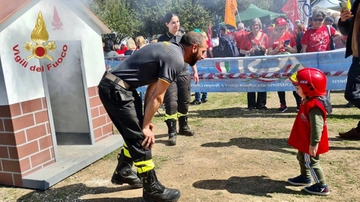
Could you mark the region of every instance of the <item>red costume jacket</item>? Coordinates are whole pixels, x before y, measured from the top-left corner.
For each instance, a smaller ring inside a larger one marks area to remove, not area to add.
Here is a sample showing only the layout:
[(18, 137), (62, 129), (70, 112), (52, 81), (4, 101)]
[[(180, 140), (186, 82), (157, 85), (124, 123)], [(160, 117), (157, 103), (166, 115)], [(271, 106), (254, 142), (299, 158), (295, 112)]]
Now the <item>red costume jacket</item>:
[(314, 97), (307, 100), (307, 102), (302, 104), (298, 113), (295, 120), (288, 142), (289, 145), (302, 152), (309, 154), (310, 140), (311, 127), (310, 126), (309, 111), (314, 107), (318, 107), (322, 110), (323, 114), (324, 124), (322, 133), (320, 141), (318, 147), (317, 155), (325, 153), (329, 150), (328, 138), (328, 134), (326, 122), (326, 110), (322, 103)]

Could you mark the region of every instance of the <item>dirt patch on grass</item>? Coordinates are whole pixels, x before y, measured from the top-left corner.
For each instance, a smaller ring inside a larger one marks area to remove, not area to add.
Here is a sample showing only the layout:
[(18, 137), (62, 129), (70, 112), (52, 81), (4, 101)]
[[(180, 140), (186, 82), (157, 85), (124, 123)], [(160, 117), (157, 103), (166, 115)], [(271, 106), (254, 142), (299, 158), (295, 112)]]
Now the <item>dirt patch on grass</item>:
[[(328, 117), (329, 133), (331, 151), (321, 157), (321, 162), (331, 192), (330, 196), (322, 197), (309, 195), (301, 191), (302, 187), (289, 186), (286, 182), (287, 178), (296, 176), (300, 173), (296, 155), (296, 151), (287, 145), (287, 140), (296, 114), (295, 107), (295, 101), (291, 93), (287, 93), (287, 98), (289, 109), (286, 113), (278, 113), (279, 102), (276, 93), (268, 93), (268, 110), (260, 111), (247, 111), (246, 106), (246, 93), (209, 93), (209, 103), (196, 106), (191, 106), (189, 122), (192, 129), (196, 131), (196, 135), (192, 137), (178, 136), (178, 145), (171, 147), (167, 145), (166, 126), (160, 114), (155, 118), (157, 141), (153, 153), (157, 174), (163, 185), (180, 189), (182, 194), (180, 202), (229, 202), (252, 201), (357, 201), (360, 193), (358, 185), (360, 178), (360, 141), (344, 141), (336, 137), (339, 131), (346, 131), (355, 126), (359, 120), (359, 110), (355, 108), (344, 108), (346, 102), (343, 98), (343, 92), (332, 92), (331, 96), (333, 107), (333, 114)], [(137, 202), (141, 201), (142, 189), (131, 189), (127, 186), (117, 186), (111, 184), (110, 179), (116, 164), (116, 151), (59, 183), (50, 189), (43, 192), (17, 188), (0, 187), (0, 197), (4, 201), (102, 201)]]

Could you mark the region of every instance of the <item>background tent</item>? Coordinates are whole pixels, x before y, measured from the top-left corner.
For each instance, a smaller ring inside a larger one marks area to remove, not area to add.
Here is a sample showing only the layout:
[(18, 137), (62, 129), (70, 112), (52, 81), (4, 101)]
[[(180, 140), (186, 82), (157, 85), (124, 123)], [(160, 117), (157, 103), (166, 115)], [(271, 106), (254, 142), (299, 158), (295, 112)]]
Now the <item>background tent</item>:
[[(242, 21), (246, 21), (251, 20), (255, 18), (259, 18), (262, 20), (271, 20), (281, 15), (282, 14), (277, 13), (262, 9), (252, 4), (250, 4), (248, 8), (240, 13), (241, 22)], [(237, 20), (239, 19), (237, 18), (236, 18)]]
[(315, 4), (313, 5), (321, 8), (328, 8), (333, 9), (340, 10), (339, 0), (321, 0), (319, 1)]
[[(285, 18), (285, 15), (262, 9), (252, 4), (250, 4), (248, 8), (240, 13), (241, 22), (244, 22), (246, 26), (251, 20), (252, 20), (255, 18), (260, 18), (260, 19), (263, 23), (266, 21), (270, 21), (280, 16), (284, 16)], [(228, 29), (232, 30), (236, 28), (223, 22), (222, 23), (221, 21), (220, 26), (224, 26), (228, 27)], [(240, 22), (238, 15), (235, 16), (237, 24)]]

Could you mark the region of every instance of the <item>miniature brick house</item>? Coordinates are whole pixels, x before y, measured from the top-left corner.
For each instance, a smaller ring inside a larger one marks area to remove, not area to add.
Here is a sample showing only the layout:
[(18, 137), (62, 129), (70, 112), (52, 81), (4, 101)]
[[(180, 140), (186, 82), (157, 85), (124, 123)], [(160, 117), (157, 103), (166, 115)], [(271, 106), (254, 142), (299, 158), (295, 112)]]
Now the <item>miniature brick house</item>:
[(122, 142), (121, 137), (117, 135), (112, 135), (112, 123), (102, 105), (97, 93), (97, 86), (105, 70), (104, 58), (102, 48), (101, 34), (111, 32), (94, 14), (83, 5), (69, 0), (3, 0), (0, 15), (0, 89), (0, 184), (39, 189), (46, 189), (65, 178), (97, 160), (121, 146)]

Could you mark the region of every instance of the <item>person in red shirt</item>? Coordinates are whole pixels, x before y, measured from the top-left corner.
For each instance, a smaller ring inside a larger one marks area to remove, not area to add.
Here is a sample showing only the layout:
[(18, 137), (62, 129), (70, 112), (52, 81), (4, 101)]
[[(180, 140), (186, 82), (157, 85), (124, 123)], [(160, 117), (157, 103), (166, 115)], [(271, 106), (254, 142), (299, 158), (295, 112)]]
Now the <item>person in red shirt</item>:
[[(330, 192), (328, 188), (320, 161), (319, 155), (329, 151), (328, 131), (326, 121), (326, 115), (331, 113), (331, 105), (329, 101), (326, 97), (326, 75), (321, 71), (314, 68), (303, 68), (289, 78), (294, 84), (297, 92), (303, 99), (298, 113), (295, 119), (288, 141), (289, 145), (298, 150), (297, 157), (300, 167), (301, 174), (296, 177), (287, 179), (289, 184), (298, 186), (305, 185), (304, 191), (317, 195), (328, 195)], [(311, 179), (310, 174), (316, 182), (311, 186)]]
[(120, 55), (124, 55), (124, 54), (128, 49), (126, 45), (126, 42), (124, 41), (122, 41), (120, 45), (120, 49), (116, 50), (116, 52)]
[[(238, 26), (239, 30), (234, 33), (234, 42), (235, 42), (237, 47), (240, 53), (241, 43), (243, 36), (247, 35), (248, 33), (244, 28), (244, 23), (239, 23)], [(245, 56), (241, 54), (240, 56)]]
[[(246, 35), (245, 34), (242, 38), (240, 49), (240, 53), (247, 56), (257, 56), (266, 55), (266, 46), (268, 43), (268, 37), (262, 30), (262, 24), (259, 18), (256, 18), (252, 21), (251, 26), (251, 32)], [(256, 108), (262, 110), (263, 110), (267, 109), (266, 104), (266, 92), (258, 92), (257, 95), (257, 101), (256, 98), (255, 92), (248, 92), (247, 95), (248, 104), (248, 108), (249, 110), (253, 110)]]
[[(269, 37), (269, 41), (267, 47), (268, 47), (267, 51), (269, 56), (270, 55), (285, 54), (297, 53), (296, 42), (295, 38), (289, 31), (289, 27), (287, 22), (285, 18), (281, 17), (275, 20), (275, 26), (273, 34)], [(286, 96), (284, 91), (280, 91), (279, 90), (278, 95), (280, 102), (280, 107), (278, 110), (279, 112), (283, 112), (287, 111)], [(297, 105), (297, 109), (299, 109), (299, 106), (301, 101), (301, 97), (295, 91), (293, 92)]]
[(341, 37), (341, 34), (337, 31), (331, 26), (329, 26), (331, 36), (329, 33), (328, 26), (324, 25), (324, 20), (326, 15), (323, 11), (319, 10), (315, 10), (313, 11), (312, 22), (312, 27), (307, 30), (302, 38), (301, 42), (302, 46), (302, 52), (319, 52), (331, 50), (330, 43), (330, 37), (333, 37), (334, 41), (337, 40), (337, 37)]

